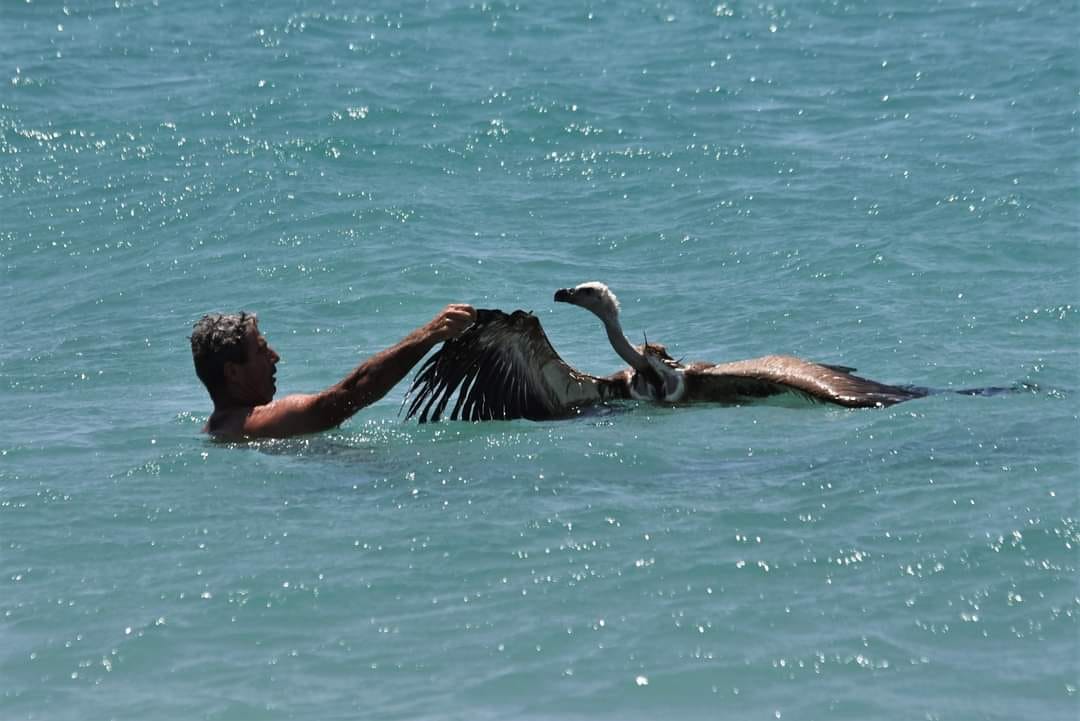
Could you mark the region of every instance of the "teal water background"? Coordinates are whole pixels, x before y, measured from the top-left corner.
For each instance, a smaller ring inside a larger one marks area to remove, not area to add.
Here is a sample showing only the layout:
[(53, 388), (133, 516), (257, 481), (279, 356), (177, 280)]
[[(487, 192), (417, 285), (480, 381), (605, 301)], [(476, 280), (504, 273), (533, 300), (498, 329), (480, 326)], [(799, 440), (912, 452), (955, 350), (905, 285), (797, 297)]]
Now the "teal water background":
[[(580, 2), (232, 3), (112, 1), (0, 4), (0, 366), (0, 719), (1076, 719), (1080, 679), (1079, 253), (1077, 4), (1073, 2)], [(405, 384), (331, 434), (244, 447), (213, 445), (199, 433), (210, 404), (193, 374), (186, 337), (207, 310), (251, 309), (283, 359), (277, 377), (282, 393), (319, 390), (453, 301), (537, 312), (562, 356), (581, 369), (606, 374), (620, 367), (593, 318), (550, 301), (554, 289), (599, 278), (621, 295), (627, 333), (666, 343), (675, 356), (722, 361), (780, 352), (857, 367), (872, 379), (945, 388), (1030, 383), (1038, 390), (991, 398), (939, 395), (887, 409), (853, 411), (815, 406), (641, 408), (567, 422), (415, 425), (398, 417)]]

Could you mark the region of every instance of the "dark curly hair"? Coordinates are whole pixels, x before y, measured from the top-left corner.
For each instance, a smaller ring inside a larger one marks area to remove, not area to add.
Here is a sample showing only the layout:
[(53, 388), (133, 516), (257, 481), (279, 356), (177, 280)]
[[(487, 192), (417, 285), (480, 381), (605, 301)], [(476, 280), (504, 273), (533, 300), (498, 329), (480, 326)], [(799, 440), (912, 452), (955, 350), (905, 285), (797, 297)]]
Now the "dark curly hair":
[(249, 332), (256, 329), (257, 318), (254, 313), (241, 312), (237, 314), (207, 314), (195, 323), (190, 340), (196, 374), (213, 396), (215, 392), (224, 382), (224, 366), (225, 362), (244, 363), (247, 359), (247, 348), (245, 338)]

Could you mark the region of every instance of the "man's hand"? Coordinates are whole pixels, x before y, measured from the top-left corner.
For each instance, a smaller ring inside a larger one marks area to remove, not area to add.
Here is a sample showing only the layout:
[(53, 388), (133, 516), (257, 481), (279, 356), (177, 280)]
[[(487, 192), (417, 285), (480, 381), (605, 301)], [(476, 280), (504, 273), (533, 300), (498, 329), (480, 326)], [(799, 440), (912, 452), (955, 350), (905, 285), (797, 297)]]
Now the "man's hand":
[(476, 310), (469, 304), (450, 304), (423, 328), (434, 342), (440, 342), (452, 339), (459, 335), (476, 321)]

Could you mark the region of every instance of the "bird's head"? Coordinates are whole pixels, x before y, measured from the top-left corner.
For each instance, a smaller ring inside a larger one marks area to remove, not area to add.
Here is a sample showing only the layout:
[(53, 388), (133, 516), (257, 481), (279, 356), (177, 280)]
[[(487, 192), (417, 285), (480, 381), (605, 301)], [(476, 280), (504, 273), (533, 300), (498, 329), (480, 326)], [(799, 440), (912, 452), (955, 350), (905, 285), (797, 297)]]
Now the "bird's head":
[(573, 304), (589, 310), (603, 320), (617, 319), (619, 312), (619, 303), (616, 297), (606, 285), (597, 281), (583, 283), (573, 288), (566, 288), (556, 291), (553, 299), (557, 302), (563, 302)]

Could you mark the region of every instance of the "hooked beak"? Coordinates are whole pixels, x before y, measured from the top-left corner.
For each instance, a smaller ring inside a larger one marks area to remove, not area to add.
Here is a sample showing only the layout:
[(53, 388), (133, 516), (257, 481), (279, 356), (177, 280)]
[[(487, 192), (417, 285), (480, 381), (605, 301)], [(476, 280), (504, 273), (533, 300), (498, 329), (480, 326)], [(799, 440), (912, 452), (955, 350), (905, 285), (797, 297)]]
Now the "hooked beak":
[(574, 289), (568, 288), (564, 288), (556, 291), (554, 297), (554, 302), (559, 302), (572, 303), (574, 296)]

